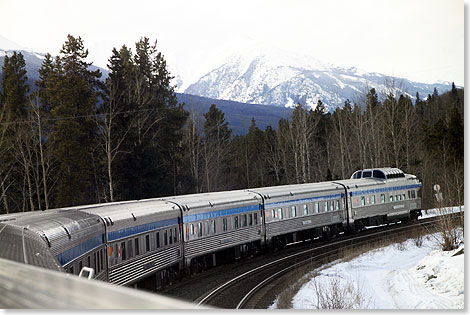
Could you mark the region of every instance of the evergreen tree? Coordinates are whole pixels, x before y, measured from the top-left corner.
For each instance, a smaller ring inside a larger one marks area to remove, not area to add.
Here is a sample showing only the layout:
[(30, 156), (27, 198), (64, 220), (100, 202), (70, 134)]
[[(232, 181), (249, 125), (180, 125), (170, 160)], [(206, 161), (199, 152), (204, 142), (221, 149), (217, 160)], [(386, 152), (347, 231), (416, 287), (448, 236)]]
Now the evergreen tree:
[(449, 147), (449, 153), (455, 156), (459, 160), (463, 161), (464, 155), (464, 128), (462, 118), (456, 106), (451, 111), (448, 119), (447, 128), (447, 140)]
[[(14, 52), (11, 56), (6, 55), (2, 69), (2, 93), (0, 98), (1, 112), (0, 111), (2, 125), (1, 126), (0, 149), (0, 177), (3, 211), (6, 213), (26, 210), (26, 200), (31, 197), (31, 193), (28, 197), (23, 184), (29, 174), (21, 164), (21, 160), (22, 142), (26, 136), (24, 132), (28, 127), (25, 123), (27, 119), (27, 95), (29, 88), (27, 81), (25, 60), (21, 53)], [(34, 204), (30, 209), (34, 209)]]
[(26, 119), (27, 113), (26, 105), (27, 103), (27, 94), (29, 91), (29, 87), (27, 83), (26, 66), (24, 58), (21, 53), (13, 52), (12, 56), (5, 55), (4, 64), (2, 70), (2, 88), (3, 92), (2, 97), (2, 101), (7, 121), (12, 122)]
[[(54, 121), (51, 127), (52, 154), (57, 162), (57, 184), (55, 194), (55, 206), (57, 207), (96, 202), (94, 186), (92, 153), (94, 149), (97, 130), (94, 118), (97, 108), (100, 85), (98, 79), (102, 76), (99, 70), (93, 71), (89, 70), (91, 63), (85, 62), (89, 52), (84, 47), (82, 39), (68, 35), (67, 40), (64, 44), (54, 64), (53, 75), (49, 74), (47, 78), (48, 82), (41, 82), (48, 87), (41, 95), (48, 95), (46, 99), (50, 108), (51, 116)], [(44, 65), (43, 70), (47, 70), (49, 65)]]
[(135, 55), (124, 45), (120, 51), (114, 50), (110, 62), (111, 73), (108, 82), (108, 99), (112, 94), (121, 114), (115, 118), (114, 132), (118, 140), (114, 140), (115, 149), (119, 143), (119, 155), (115, 157), (112, 169), (115, 175), (115, 187), (117, 199), (125, 200), (146, 198), (176, 194), (180, 186), (179, 170), (181, 166), (183, 153), (182, 148), (183, 128), (188, 116), (182, 104), (178, 104), (174, 90), (170, 83), (171, 78), (162, 54), (156, 50), (156, 43), (151, 45), (148, 38), (144, 37), (137, 42)]
[(451, 95), (451, 100), (453, 107), (457, 107), (458, 109), (460, 102), (460, 98), (458, 94), (458, 92), (455, 86), (454, 82), (452, 82)]

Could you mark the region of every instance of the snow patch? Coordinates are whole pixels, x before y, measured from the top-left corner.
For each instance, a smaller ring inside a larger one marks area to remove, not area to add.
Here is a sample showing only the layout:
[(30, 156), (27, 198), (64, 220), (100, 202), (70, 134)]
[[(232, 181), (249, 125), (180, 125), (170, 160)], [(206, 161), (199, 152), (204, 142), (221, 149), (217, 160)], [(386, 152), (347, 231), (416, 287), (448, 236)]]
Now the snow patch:
[[(292, 303), (293, 309), (314, 309), (317, 305), (315, 285), (326, 288), (333, 278), (342, 284), (353, 283), (355, 288), (360, 291), (365, 301), (365, 308), (374, 309), (464, 309), (464, 255), (454, 255), (464, 248), (446, 252), (441, 251), (435, 241), (434, 237), (440, 237), (436, 234), (426, 237), (421, 247), (416, 247), (412, 240), (408, 240), (400, 246), (392, 245), (365, 253), (349, 261), (332, 263), (322, 270), (316, 270), (317, 276), (313, 278), (311, 273), (305, 277), (312, 277), (308, 282), (304, 284), (294, 297)], [(269, 308), (277, 308), (277, 299)]]

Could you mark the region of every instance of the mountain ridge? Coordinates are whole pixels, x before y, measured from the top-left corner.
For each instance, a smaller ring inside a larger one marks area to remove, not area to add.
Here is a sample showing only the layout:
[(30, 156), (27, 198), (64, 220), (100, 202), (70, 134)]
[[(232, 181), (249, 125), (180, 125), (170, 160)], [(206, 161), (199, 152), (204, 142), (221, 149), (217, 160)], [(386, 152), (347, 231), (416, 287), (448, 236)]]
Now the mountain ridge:
[(230, 100), (239, 102), (291, 107), (298, 103), (314, 108), (320, 99), (330, 112), (344, 103), (347, 99), (354, 102), (372, 88), (376, 89), (378, 93), (386, 94), (393, 87), (401, 87), (402, 93), (414, 100), (417, 91), (424, 98), (433, 93), (435, 87), (440, 94), (451, 88), (451, 82), (430, 84), (411, 81), (405, 78), (397, 78), (374, 72), (367, 72), (354, 67), (343, 67), (325, 63), (318, 60), (313, 57), (280, 50), (268, 49), (252, 49), (246, 53), (242, 51), (229, 57), (226, 61), (187, 87), (183, 93), (218, 99)]

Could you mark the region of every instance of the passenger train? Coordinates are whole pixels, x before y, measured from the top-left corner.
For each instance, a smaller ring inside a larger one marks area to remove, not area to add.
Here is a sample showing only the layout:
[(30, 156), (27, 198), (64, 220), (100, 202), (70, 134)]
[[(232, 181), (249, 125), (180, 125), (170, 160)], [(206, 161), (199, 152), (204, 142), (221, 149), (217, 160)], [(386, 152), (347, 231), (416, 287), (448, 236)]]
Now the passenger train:
[(406, 174), (396, 168), (363, 169), (354, 173), (350, 179), (317, 183), (289, 185), (176, 196), (152, 199), (81, 206), (26, 213), (0, 215), (0, 257), (77, 275), (84, 269), (93, 270), (93, 278), (121, 285), (132, 285), (144, 279), (151, 279), (161, 286), (169, 279), (198, 271), (203, 268), (219, 264), (224, 261), (238, 259), (262, 250), (275, 250), (289, 243), (323, 237), (328, 238), (342, 232), (356, 232), (368, 226), (401, 221), (405, 222), (416, 219), (421, 215), (420, 182), (414, 175)]

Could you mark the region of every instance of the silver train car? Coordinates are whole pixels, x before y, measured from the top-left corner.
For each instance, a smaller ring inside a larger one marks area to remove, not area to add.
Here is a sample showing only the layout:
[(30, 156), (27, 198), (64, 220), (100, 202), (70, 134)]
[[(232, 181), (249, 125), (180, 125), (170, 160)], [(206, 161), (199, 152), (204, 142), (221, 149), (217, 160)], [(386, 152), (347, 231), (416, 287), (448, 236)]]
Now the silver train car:
[[(260, 245), (262, 224), (261, 213), (261, 198), (252, 192), (239, 190), (235, 191), (219, 192), (178, 196), (166, 198), (164, 200), (173, 202), (179, 206), (182, 212), (182, 223), (183, 247), (185, 263), (193, 272), (217, 264), (217, 261), (221, 261), (240, 258), (243, 253), (247, 253)], [(233, 251), (228, 254), (227, 249)]]
[(267, 187), (242, 190), (177, 196), (136, 201), (131, 201), (74, 207), (37, 212), (4, 215), (0, 216), (0, 257), (67, 273), (77, 275), (84, 270), (92, 270), (93, 278), (121, 285), (129, 285), (146, 283), (157, 288), (177, 278), (218, 264), (252, 255), (261, 250), (275, 250), (289, 243), (322, 237), (327, 238), (342, 232), (358, 231), (368, 226), (394, 222), (415, 220), (421, 215), (420, 182), (414, 175), (406, 174), (395, 168), (358, 170), (349, 179), (327, 182)]

